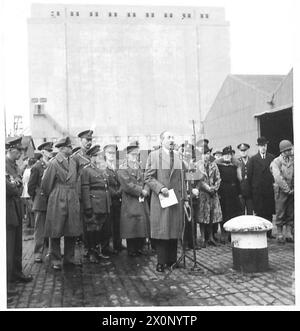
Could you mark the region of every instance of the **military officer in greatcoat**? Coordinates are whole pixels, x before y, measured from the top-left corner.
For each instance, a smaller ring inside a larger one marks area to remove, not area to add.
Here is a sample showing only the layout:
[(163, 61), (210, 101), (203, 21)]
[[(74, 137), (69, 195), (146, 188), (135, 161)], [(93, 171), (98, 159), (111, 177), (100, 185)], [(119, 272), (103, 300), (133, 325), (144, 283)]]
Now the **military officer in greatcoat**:
[(240, 152), (240, 158), (238, 158), (239, 163), (238, 170), (238, 176), (240, 183), (240, 193), (241, 197), (240, 198), (241, 202), (242, 212), (247, 214), (248, 215), (253, 215), (253, 205), (251, 188), (248, 179), (248, 167), (250, 158), (248, 155), (248, 151), (250, 147), (250, 145), (246, 143), (242, 143), (237, 146)]
[(22, 192), (22, 180), (19, 167), (15, 161), (19, 160), (23, 152), (23, 148), (21, 143), (22, 137), (17, 138), (8, 138), (6, 142), (6, 151), (7, 149), (6, 158), (6, 243), (7, 265), (7, 292), (8, 296), (15, 295), (18, 293), (14, 285), (14, 282), (19, 281), (24, 282), (28, 282), (32, 280), (32, 276), (26, 276), (22, 271), (22, 227), (23, 211), (21, 199), (20, 197)]
[(117, 171), (116, 166), (118, 146), (114, 144), (109, 144), (103, 147), (104, 154), (104, 158), (106, 163), (106, 173), (109, 187), (110, 195), (111, 193), (112, 206), (110, 216), (110, 221), (112, 229), (112, 234), (113, 246), (114, 254), (120, 251), (124, 248), (122, 245), (122, 240), (120, 236), (120, 219), (122, 190), (121, 189)]
[[(87, 153), (87, 151), (92, 147), (93, 131), (91, 130), (84, 130), (77, 135), (80, 139), (80, 148), (75, 147), (72, 151), (72, 158), (76, 163), (78, 174), (78, 181), (77, 186), (80, 202), (81, 200), (81, 188), (80, 177), (84, 166), (90, 163), (90, 157)], [(82, 207), (82, 201), (80, 204), (81, 208), (80, 215), (83, 226), (83, 235), (82, 239), (85, 247), (87, 250), (87, 244), (85, 235), (86, 229), (85, 224), (86, 224)], [(88, 257), (87, 251), (85, 254)]]
[(63, 261), (64, 265), (74, 266), (80, 264), (75, 262), (75, 239), (82, 234), (82, 224), (80, 221), (80, 211), (79, 198), (77, 190), (77, 181), (78, 175), (75, 161), (71, 158), (72, 148), (70, 137), (66, 137), (61, 139), (56, 143), (55, 147), (59, 149), (58, 153), (50, 162), (42, 177), (41, 189), (48, 199), (45, 226), (45, 237), (51, 237), (51, 260), (53, 269), (57, 270), (61, 270), (62, 260), (60, 242), (61, 237), (64, 237), (64, 256)]
[(138, 161), (139, 151), (139, 146), (137, 142), (132, 142), (126, 149), (127, 154), (125, 162), (120, 167), (118, 171), (118, 177), (121, 185), (122, 193), (122, 200), (120, 226), (120, 230), (121, 238), (126, 239), (128, 255), (132, 257), (142, 254), (146, 254), (143, 248), (145, 243), (145, 239), (150, 237), (149, 210), (148, 202), (144, 199), (149, 195), (149, 188), (144, 182), (144, 176), (141, 165)]
[(46, 197), (41, 189), (41, 183), (44, 172), (48, 165), (51, 155), (53, 144), (52, 142), (45, 142), (38, 146), (39, 155), (38, 160), (32, 168), (28, 184), (28, 192), (31, 197), (33, 201), (33, 208), (35, 221), (34, 230), (34, 247), (35, 263), (42, 263), (42, 258), (44, 247), (45, 240), (44, 236), (45, 220), (46, 219), (47, 203)]
[(109, 216), (111, 209), (111, 200), (106, 173), (104, 169), (99, 169), (96, 162), (100, 151), (100, 145), (94, 145), (87, 151), (87, 155), (91, 158), (91, 162), (83, 167), (81, 177), (81, 186), (82, 204), (85, 217), (86, 227), (86, 236), (89, 255), (89, 259), (91, 263), (97, 263), (99, 258), (108, 258), (108, 256), (103, 253), (103, 248), (108, 245), (111, 233)]
[[(267, 152), (268, 142), (265, 137), (259, 137), (257, 140), (258, 149), (258, 153), (251, 157), (249, 162), (248, 169), (248, 177), (252, 192), (254, 211), (256, 215), (264, 218), (272, 222), (273, 216), (275, 212), (274, 188), (273, 187), (274, 179), (270, 169), (270, 163), (274, 160), (274, 156)], [(273, 238), (271, 230), (267, 234), (268, 238)]]

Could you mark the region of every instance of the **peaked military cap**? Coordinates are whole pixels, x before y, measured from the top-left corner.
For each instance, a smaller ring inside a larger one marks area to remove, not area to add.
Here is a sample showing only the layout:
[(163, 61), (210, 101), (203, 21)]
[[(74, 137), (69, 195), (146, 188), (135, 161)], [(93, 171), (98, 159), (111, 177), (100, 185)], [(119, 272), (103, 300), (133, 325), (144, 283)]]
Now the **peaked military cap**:
[(8, 137), (6, 140), (5, 145), (6, 149), (13, 149), (24, 150), (24, 148), (22, 144), (22, 137)]
[(223, 149), (222, 154), (225, 155), (230, 154), (234, 154), (234, 150), (233, 150), (231, 145), (229, 146), (227, 146)]
[(137, 148), (139, 148), (139, 143), (138, 141), (134, 141), (130, 143), (126, 148), (126, 152), (129, 153), (133, 150)]
[(68, 136), (63, 138), (62, 138), (59, 140), (58, 141), (55, 145), (56, 149), (57, 148), (68, 146), (71, 146), (71, 141), (69, 137)]
[(222, 155), (222, 151), (218, 150), (217, 150), (213, 153), (214, 157), (217, 153), (218, 154)]
[(258, 138), (257, 141), (257, 145), (259, 146), (263, 146), (267, 144), (268, 144), (268, 140), (263, 136), (262, 136)]
[(118, 151), (118, 148), (116, 144), (108, 144), (104, 146), (103, 149), (104, 152), (107, 150), (105, 149), (112, 148), (116, 150), (114, 151)]
[(72, 149), (72, 154), (76, 153), (79, 149), (80, 150), (81, 147), (79, 146), (76, 147)]
[(100, 149), (100, 145), (95, 145), (91, 147), (86, 153), (87, 155), (91, 156), (95, 156), (99, 153)]
[(91, 130), (87, 130), (80, 132), (78, 135), (79, 139), (80, 138), (92, 139), (93, 131)]
[(53, 142), (46, 142), (42, 143), (41, 145), (39, 145), (37, 149), (41, 151), (42, 150), (46, 150), (50, 152), (54, 149), (52, 149), (53, 145)]
[(250, 145), (246, 143), (242, 143), (238, 145), (237, 148), (242, 151), (248, 150), (250, 147)]

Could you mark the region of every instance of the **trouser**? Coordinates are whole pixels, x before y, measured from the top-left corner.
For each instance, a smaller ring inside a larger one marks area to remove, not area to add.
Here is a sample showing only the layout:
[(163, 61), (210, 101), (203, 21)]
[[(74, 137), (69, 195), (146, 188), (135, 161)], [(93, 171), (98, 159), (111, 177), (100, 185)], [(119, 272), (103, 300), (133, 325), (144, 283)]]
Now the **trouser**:
[(161, 240), (163, 239), (155, 239), (155, 246), (157, 254), (157, 263), (162, 265), (166, 264), (170, 266), (171, 265), (175, 263), (177, 259), (177, 239)]
[(111, 209), (110, 218), (112, 236), (113, 244), (113, 249), (117, 250), (121, 249), (122, 244), (122, 240), (120, 237), (120, 214), (121, 208), (120, 204), (113, 204)]
[(111, 235), (111, 226), (109, 214), (95, 214), (94, 216), (97, 221), (97, 222), (99, 225), (99, 236), (97, 240), (97, 244), (101, 244), (101, 248), (105, 250), (106, 249), (109, 247), (109, 242)]
[(192, 250), (193, 246), (193, 237), (194, 235), (194, 240), (196, 240), (196, 233), (197, 227), (196, 229), (197, 223), (194, 223), (194, 233), (193, 230), (192, 232), (193, 228), (192, 220), (190, 221), (185, 220), (186, 224), (185, 222), (184, 240), (184, 243), (185, 247), (191, 248)]
[(246, 212), (246, 215), (253, 215), (253, 203), (252, 198), (243, 197), (240, 199), (241, 205), (243, 216)]
[(135, 253), (140, 250), (142, 250), (145, 243), (145, 238), (128, 238), (127, 240), (126, 238), (127, 248), (128, 253)]
[(86, 233), (87, 247), (89, 251), (90, 252), (95, 251), (99, 242), (99, 231), (87, 231)]
[[(75, 249), (75, 243), (76, 237), (64, 237), (64, 264), (73, 263), (74, 263)], [(61, 264), (62, 257), (61, 252), (60, 242), (60, 238), (51, 238), (51, 254), (52, 264), (55, 265)]]
[(22, 223), (16, 227), (12, 226), (7, 226), (6, 231), (6, 243), (7, 263), (7, 282), (9, 283), (13, 280), (14, 276), (22, 273)]
[(42, 256), (45, 243), (44, 232), (46, 215), (46, 211), (35, 211), (35, 217), (34, 236), (34, 252), (35, 256), (41, 258)]
[(276, 225), (278, 226), (282, 226), (286, 225), (293, 226), (294, 222), (294, 195), (289, 195), (281, 191), (280, 190), (276, 196), (275, 202), (276, 208)]

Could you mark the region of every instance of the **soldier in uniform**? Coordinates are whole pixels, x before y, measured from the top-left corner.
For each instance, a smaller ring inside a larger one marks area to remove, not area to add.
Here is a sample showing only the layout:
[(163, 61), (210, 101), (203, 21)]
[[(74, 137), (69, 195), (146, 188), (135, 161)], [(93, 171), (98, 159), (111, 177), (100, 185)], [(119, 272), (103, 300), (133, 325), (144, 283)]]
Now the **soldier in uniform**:
[(87, 150), (87, 155), (91, 158), (91, 162), (83, 167), (81, 177), (82, 204), (85, 217), (86, 227), (86, 236), (89, 255), (89, 261), (92, 263), (97, 263), (99, 258), (109, 258), (102, 251), (103, 249), (109, 242), (111, 232), (110, 227), (109, 216), (111, 208), (111, 200), (109, 191), (107, 178), (105, 170), (99, 169), (96, 165), (96, 160), (100, 150), (100, 145), (96, 145)]
[(253, 215), (253, 205), (251, 189), (248, 179), (248, 169), (249, 161), (250, 159), (248, 155), (248, 151), (250, 147), (250, 145), (246, 143), (242, 143), (237, 146), (238, 150), (239, 148), (240, 153), (238, 172), (238, 176), (240, 183), (241, 205), (243, 214), (252, 215)]
[(110, 221), (112, 229), (113, 250), (115, 254), (120, 251), (124, 248), (126, 248), (122, 246), (122, 241), (120, 235), (120, 225), (121, 199), (122, 193), (118, 177), (116, 166), (117, 156), (117, 152), (118, 148), (117, 145), (111, 144), (104, 146), (104, 157), (106, 164), (106, 173), (109, 187), (110, 195), (111, 193), (112, 206), (110, 214)]
[(40, 153), (40, 156), (38, 160), (31, 170), (30, 178), (28, 185), (28, 191), (33, 201), (33, 208), (35, 221), (34, 228), (34, 247), (35, 263), (42, 263), (42, 257), (44, 248), (44, 244), (45, 240), (44, 235), (45, 223), (47, 207), (47, 201), (45, 196), (41, 189), (41, 183), (44, 172), (48, 165), (52, 150), (53, 142), (45, 142), (37, 147)]
[(145, 199), (149, 194), (149, 189), (144, 183), (144, 177), (139, 161), (138, 163), (139, 148), (138, 144), (133, 143), (126, 147), (127, 158), (118, 171), (118, 175), (122, 191), (122, 202), (121, 211), (120, 230), (121, 238), (126, 239), (128, 255), (133, 257), (141, 254), (145, 254), (143, 247), (145, 243), (145, 239), (150, 237), (149, 207)]
[(28, 282), (32, 280), (32, 276), (26, 276), (22, 271), (22, 223), (23, 215), (21, 198), (20, 198), (22, 191), (22, 181), (19, 168), (16, 162), (21, 157), (23, 149), (21, 142), (22, 138), (11, 138), (6, 140), (6, 148), (7, 152), (6, 157), (6, 243), (7, 265), (7, 292), (8, 296), (15, 295), (18, 293), (14, 285), (14, 281)]
[[(77, 170), (78, 174), (78, 181), (77, 186), (80, 202), (80, 216), (83, 226), (83, 234), (82, 238), (78, 238), (79, 243), (82, 239), (86, 250), (87, 248), (87, 244), (85, 235), (86, 229), (85, 225), (86, 223), (84, 218), (84, 214), (82, 206), (81, 197), (81, 187), (80, 178), (82, 170), (84, 166), (90, 163), (90, 157), (91, 156), (87, 155), (87, 151), (92, 147), (93, 131), (91, 130), (84, 130), (77, 135), (80, 139), (80, 148), (75, 147), (72, 151), (72, 158), (76, 163)], [(85, 256), (88, 257), (88, 253), (86, 251)]]
[[(294, 169), (293, 150), (293, 146), (291, 142), (287, 140), (282, 140), (279, 145), (280, 155), (272, 161), (270, 167), (275, 181), (274, 186), (276, 213), (277, 239), (279, 243), (292, 242), (294, 241), (292, 233), (292, 229), (294, 224)], [(283, 232), (283, 226), (286, 226), (286, 234), (284, 239)]]
[(75, 161), (71, 157), (72, 147), (70, 138), (66, 137), (59, 140), (55, 145), (59, 150), (58, 154), (52, 159), (43, 175), (41, 186), (42, 190), (48, 199), (45, 227), (45, 237), (51, 237), (51, 259), (53, 269), (57, 270), (61, 270), (61, 254), (60, 239), (64, 236), (64, 257), (63, 262), (65, 265), (74, 266), (77, 264), (74, 257), (75, 253), (75, 238), (82, 234), (82, 224), (80, 221), (80, 210), (79, 199), (76, 185), (78, 176), (76, 165)]
[[(274, 156), (267, 152), (267, 148), (268, 142), (265, 137), (259, 137), (257, 140), (258, 149), (258, 153), (250, 158), (248, 169), (248, 177), (252, 192), (254, 211), (256, 215), (264, 218), (272, 222), (273, 216), (275, 212), (274, 190), (273, 187), (274, 179), (270, 169), (270, 163), (274, 160)], [(271, 230), (267, 234), (268, 238), (273, 238)]]

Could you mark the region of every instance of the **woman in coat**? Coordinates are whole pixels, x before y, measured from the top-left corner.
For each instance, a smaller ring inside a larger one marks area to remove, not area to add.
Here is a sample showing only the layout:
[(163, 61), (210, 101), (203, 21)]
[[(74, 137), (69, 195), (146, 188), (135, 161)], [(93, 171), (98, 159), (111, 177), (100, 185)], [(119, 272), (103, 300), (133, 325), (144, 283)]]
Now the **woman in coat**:
[(127, 160), (119, 167), (118, 176), (122, 191), (122, 199), (120, 223), (120, 237), (127, 240), (127, 245), (128, 255), (133, 257), (138, 255), (143, 254), (143, 247), (145, 242), (145, 238), (149, 237), (150, 231), (149, 212), (149, 208), (145, 198), (149, 195), (149, 191), (145, 185), (142, 171), (138, 162), (139, 149), (138, 144), (135, 143), (128, 146), (126, 150), (127, 152)]
[(197, 168), (200, 172), (203, 177), (201, 179), (198, 184), (199, 196), (198, 213), (197, 222), (200, 223), (201, 243), (201, 247), (205, 247), (205, 233), (208, 233), (208, 243), (212, 245), (217, 246), (216, 242), (213, 235), (214, 231), (213, 225), (222, 222), (222, 213), (218, 193), (219, 188), (221, 183), (221, 179), (218, 167), (214, 161), (211, 161), (210, 152), (212, 151), (205, 145), (202, 158), (197, 164)]
[(238, 177), (237, 164), (234, 163), (233, 158), (233, 151), (231, 146), (228, 146), (223, 149), (223, 156), (217, 163), (221, 178), (221, 183), (219, 189), (220, 200), (223, 218), (221, 229), (222, 233), (222, 240), (225, 244), (228, 240), (228, 236), (225, 232), (223, 228), (223, 224), (232, 218), (233, 218), (242, 214), (241, 206), (240, 201), (240, 187)]

